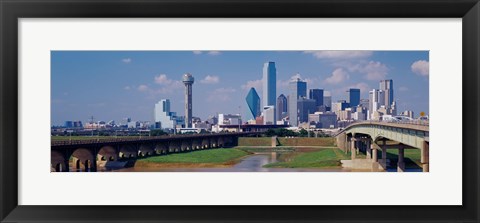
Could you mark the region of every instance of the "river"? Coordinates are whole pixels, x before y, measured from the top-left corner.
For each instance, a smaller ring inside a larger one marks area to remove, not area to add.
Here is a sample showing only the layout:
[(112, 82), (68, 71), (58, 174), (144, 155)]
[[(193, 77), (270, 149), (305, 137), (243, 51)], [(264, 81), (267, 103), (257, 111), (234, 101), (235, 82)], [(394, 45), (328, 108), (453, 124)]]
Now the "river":
[(243, 158), (236, 164), (228, 168), (172, 168), (150, 167), (132, 167), (116, 169), (106, 168), (99, 168), (98, 171), (128, 172), (349, 172), (350, 170), (343, 168), (273, 168), (263, 168), (263, 166), (270, 163), (274, 163), (278, 161), (282, 161), (290, 157), (284, 153), (270, 152), (266, 153), (257, 153), (247, 156)]

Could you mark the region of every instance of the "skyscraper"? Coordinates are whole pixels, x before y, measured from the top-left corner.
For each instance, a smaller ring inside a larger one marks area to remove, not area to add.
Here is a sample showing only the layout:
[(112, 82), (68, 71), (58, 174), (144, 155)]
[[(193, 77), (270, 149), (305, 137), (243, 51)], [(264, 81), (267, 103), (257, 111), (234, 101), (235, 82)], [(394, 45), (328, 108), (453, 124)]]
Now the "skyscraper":
[(286, 115), (288, 111), (288, 108), (287, 97), (284, 96), (286, 95), (281, 94), (277, 99), (277, 120), (279, 121), (283, 119)]
[(263, 106), (275, 106), (276, 102), (276, 73), (275, 62), (266, 62), (263, 67), (263, 99), (262, 97), (263, 102)]
[(369, 114), (372, 115), (376, 111), (382, 106), (384, 106), (385, 100), (385, 92), (382, 90), (373, 89), (373, 90), (369, 92)]
[(161, 123), (161, 127), (164, 129), (174, 129), (177, 123), (176, 117), (176, 113), (170, 111), (170, 100), (168, 99), (163, 99), (159, 101), (159, 102), (155, 104), (154, 115), (155, 122), (157, 123), (157, 122)]
[(348, 95), (348, 102), (350, 105), (350, 107), (356, 107), (360, 102), (360, 89), (351, 88), (346, 92), (350, 93)]
[(185, 127), (187, 128), (191, 128), (192, 126), (192, 86), (194, 82), (194, 79), (192, 75), (188, 73), (187, 73), (183, 75), (183, 82), (185, 86)]
[(380, 90), (384, 91), (385, 96), (384, 101), (385, 99), (384, 104), (386, 108), (391, 108), (391, 106), (394, 100), (393, 84), (393, 80), (381, 80), (379, 86), (380, 84)]
[(260, 102), (260, 98), (255, 89), (255, 88), (252, 87), (246, 97), (246, 102), (248, 106), (250, 112), (252, 116), (251, 118), (254, 119), (259, 116), (260, 116), (261, 113), (260, 108), (261, 110)]
[(290, 125), (295, 127), (298, 126), (298, 105), (297, 103), (299, 98), (306, 97), (306, 88), (307, 90), (306, 82), (302, 81), (300, 78), (296, 78), (292, 80), (291, 80), (289, 84), (290, 93), (289, 95), (288, 108)]
[(324, 93), (323, 89), (310, 89), (309, 94), (309, 98), (315, 100), (316, 102), (316, 107), (320, 106), (324, 104)]
[[(275, 110), (276, 102), (276, 71), (275, 62), (265, 62), (263, 68), (263, 107), (269, 106), (273, 106), (273, 116), (274, 114), (273, 120), (276, 120), (276, 114)], [(277, 123), (272, 123), (275, 124)]]
[(327, 111), (331, 111), (332, 105), (332, 99), (330, 91), (324, 91), (323, 102), (326, 107), (327, 107)]
[(308, 122), (308, 116), (309, 114), (313, 114), (316, 110), (316, 101), (313, 99), (307, 99), (303, 97), (301, 98), (299, 98), (297, 102), (298, 112), (298, 121), (301, 123)]

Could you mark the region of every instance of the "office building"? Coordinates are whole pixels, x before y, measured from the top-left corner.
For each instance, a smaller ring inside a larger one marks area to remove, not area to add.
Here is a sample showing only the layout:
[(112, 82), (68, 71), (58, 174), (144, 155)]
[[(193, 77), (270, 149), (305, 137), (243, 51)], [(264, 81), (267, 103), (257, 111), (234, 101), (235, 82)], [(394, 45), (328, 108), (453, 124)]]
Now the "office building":
[(255, 88), (252, 87), (246, 97), (246, 102), (248, 106), (249, 110), (248, 116), (250, 116), (249, 119), (254, 119), (259, 116), (261, 115), (261, 113), (260, 98), (255, 89)]
[(332, 105), (332, 99), (330, 91), (324, 91), (323, 102), (323, 103), (326, 107), (327, 112), (328, 111), (331, 111)]
[(308, 116), (309, 114), (313, 114), (316, 110), (316, 101), (313, 99), (308, 99), (301, 97), (303, 98), (299, 98), (297, 103), (298, 115), (298, 119), (299, 123), (309, 122), (308, 121)]
[(187, 128), (191, 128), (192, 126), (192, 86), (194, 82), (194, 79), (192, 75), (188, 73), (187, 73), (183, 75), (183, 82), (185, 86), (185, 127)]
[(263, 106), (275, 106), (276, 102), (276, 71), (275, 62), (266, 62), (263, 67), (263, 99), (262, 97), (263, 102)]
[(351, 107), (356, 107), (360, 102), (360, 89), (351, 88), (347, 91), (348, 93), (348, 102)]
[(277, 105), (276, 109), (277, 113), (276, 118), (277, 116), (277, 121), (279, 121), (286, 117), (287, 116), (288, 108), (287, 97), (284, 96), (286, 95), (281, 94), (277, 99)]
[[(175, 128), (177, 124), (177, 120), (176, 113), (170, 111), (170, 100), (168, 99), (163, 99), (161, 100), (155, 104), (154, 115), (155, 122), (159, 122), (162, 128), (165, 129), (173, 129)], [(129, 123), (131, 119), (127, 119), (128, 123)]]
[(264, 105), (262, 114), (263, 116), (263, 124), (266, 125), (274, 125), (276, 124), (275, 115), (275, 110), (274, 106), (265, 106)]
[[(376, 111), (383, 106), (385, 106), (385, 93), (383, 90), (373, 89), (373, 90), (369, 92), (369, 112), (370, 116), (372, 116), (374, 113)], [(372, 119), (371, 117), (369, 118)]]
[(332, 104), (332, 106), (331, 111), (337, 113), (339, 111), (341, 111), (346, 109), (351, 106), (345, 101), (347, 100), (340, 100), (337, 102)]
[(366, 110), (368, 110), (369, 109), (370, 101), (369, 99), (360, 99), (360, 103), (359, 105), (365, 109)]
[(383, 106), (384, 104), (387, 109), (388, 109), (389, 107), (390, 109), (394, 100), (393, 84), (393, 80), (381, 80), (379, 86), (380, 84), (379, 90), (382, 90), (384, 93), (385, 94)]
[(310, 89), (309, 92), (309, 98), (315, 100), (316, 102), (316, 107), (318, 107), (324, 105), (324, 93), (323, 89)]
[(289, 86), (288, 108), (289, 118), (290, 125), (293, 127), (297, 127), (298, 125), (298, 99), (303, 98), (306, 96), (306, 88), (307, 90), (306, 82), (303, 81), (299, 78), (295, 78), (290, 81)]

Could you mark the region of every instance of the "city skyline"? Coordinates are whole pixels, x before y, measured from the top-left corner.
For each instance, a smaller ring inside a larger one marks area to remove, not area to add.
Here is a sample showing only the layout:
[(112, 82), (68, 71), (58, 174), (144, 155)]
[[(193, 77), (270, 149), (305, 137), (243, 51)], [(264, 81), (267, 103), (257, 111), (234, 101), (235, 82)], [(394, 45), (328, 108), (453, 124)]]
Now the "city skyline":
[(279, 94), (289, 95), (288, 84), (292, 78), (299, 77), (307, 83), (307, 89), (322, 89), (331, 93), (333, 102), (340, 100), (349, 100), (348, 89), (353, 88), (360, 89), (360, 99), (368, 99), (370, 90), (379, 89), (380, 80), (392, 79), (395, 83), (393, 87), (394, 96), (399, 112), (412, 109), (416, 116), (421, 112), (429, 113), (428, 106), (428, 90), (429, 60), (427, 51), (307, 51), (209, 51), (205, 52), (193, 51), (52, 51), (52, 92), (51, 98), (52, 116), (51, 125), (61, 125), (68, 120), (87, 121), (92, 114), (98, 120), (114, 120), (120, 122), (127, 117), (141, 121), (154, 121), (154, 105), (163, 99), (170, 99), (171, 111), (182, 117), (185, 109), (184, 88), (182, 80), (183, 73), (191, 73), (196, 78), (196, 83), (193, 87), (193, 116), (204, 120), (209, 116), (219, 113), (247, 115), (248, 108), (245, 99), (251, 87), (255, 88), (263, 105), (263, 96), (262, 67), (269, 62), (275, 62), (276, 72), (276, 92), (274, 105)]

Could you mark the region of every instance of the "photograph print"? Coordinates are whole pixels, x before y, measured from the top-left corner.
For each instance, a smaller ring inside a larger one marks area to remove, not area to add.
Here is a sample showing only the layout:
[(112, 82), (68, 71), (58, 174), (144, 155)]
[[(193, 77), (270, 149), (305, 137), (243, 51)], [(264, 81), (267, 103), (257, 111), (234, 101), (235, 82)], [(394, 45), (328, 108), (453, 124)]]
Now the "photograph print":
[(328, 51), (324, 50), (306, 51), (206, 51), (51, 51), (51, 172), (326, 172), (429, 172), (429, 51)]

